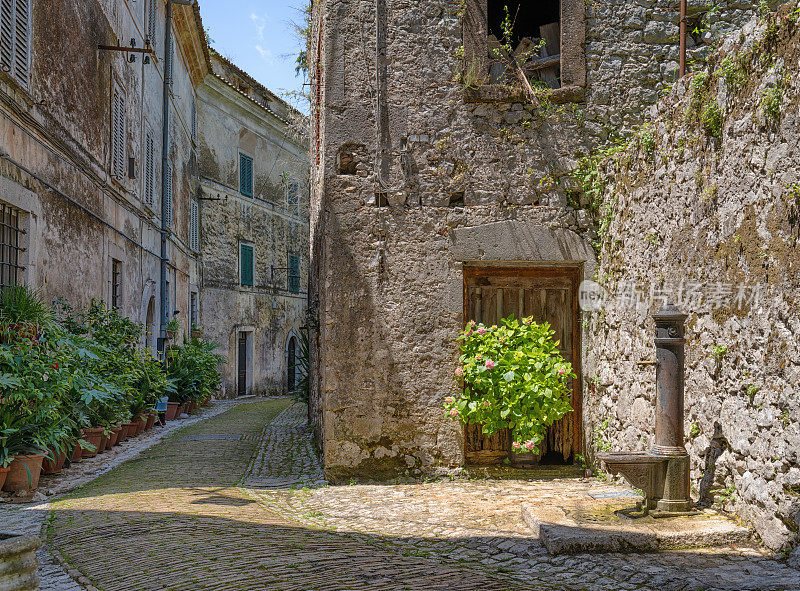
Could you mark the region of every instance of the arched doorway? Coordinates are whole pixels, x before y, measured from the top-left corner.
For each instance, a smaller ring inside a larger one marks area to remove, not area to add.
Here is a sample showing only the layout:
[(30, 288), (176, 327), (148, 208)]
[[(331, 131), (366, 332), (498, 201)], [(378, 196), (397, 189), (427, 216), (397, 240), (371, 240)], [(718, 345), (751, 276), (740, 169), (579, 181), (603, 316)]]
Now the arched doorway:
[(155, 317), (155, 297), (151, 296), (149, 300), (146, 312), (145, 329), (145, 343), (151, 350), (156, 355), (156, 340)]
[(295, 390), (296, 385), (297, 344), (296, 339), (293, 335), (289, 340), (287, 347), (287, 384), (288, 392), (290, 393)]

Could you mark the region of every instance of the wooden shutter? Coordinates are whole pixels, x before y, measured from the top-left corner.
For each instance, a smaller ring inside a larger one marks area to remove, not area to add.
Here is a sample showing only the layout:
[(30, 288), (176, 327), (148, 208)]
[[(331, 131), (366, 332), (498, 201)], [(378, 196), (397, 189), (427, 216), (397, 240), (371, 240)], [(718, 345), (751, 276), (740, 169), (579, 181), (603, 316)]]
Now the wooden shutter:
[(193, 199), (191, 200), (190, 221), (190, 246), (193, 251), (199, 251), (199, 208), (197, 200)]
[(253, 159), (243, 154), (240, 154), (240, 193), (243, 195), (253, 197)]
[(30, 50), (30, 0), (0, 0), (0, 64), (22, 87), (28, 88)]
[(154, 187), (155, 145), (152, 133), (148, 130), (146, 133), (145, 160), (145, 172), (144, 176), (145, 190), (145, 204), (152, 209), (154, 206)]
[(111, 173), (114, 178), (121, 179), (125, 177), (126, 143), (125, 96), (119, 85), (115, 83), (113, 88), (111, 118)]
[(254, 264), (253, 257), (253, 246), (244, 244), (242, 244), (240, 250), (241, 276), (241, 284), (247, 286), (253, 286), (254, 282), (253, 277), (254, 274), (253, 269)]
[(289, 269), (288, 273), (289, 279), (289, 291), (295, 293), (299, 292), (300, 286), (299, 257), (295, 256), (289, 256)]
[(166, 189), (164, 197), (165, 201), (166, 216), (164, 221), (165, 227), (172, 227), (173, 188), (172, 169), (171, 161), (167, 161), (167, 168), (164, 172), (166, 175)]
[(155, 49), (157, 45), (157, 41), (156, 37), (157, 33), (157, 28), (158, 0), (150, 0), (148, 5), (147, 24), (147, 36), (150, 42), (151, 47)]

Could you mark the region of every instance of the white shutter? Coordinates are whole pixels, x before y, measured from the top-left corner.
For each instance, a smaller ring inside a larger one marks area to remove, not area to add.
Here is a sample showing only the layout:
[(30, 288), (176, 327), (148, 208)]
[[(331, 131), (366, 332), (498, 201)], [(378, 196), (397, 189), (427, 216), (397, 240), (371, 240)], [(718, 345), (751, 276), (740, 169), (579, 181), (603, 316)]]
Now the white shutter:
[(156, 34), (157, 36), (157, 30), (158, 0), (149, 0), (147, 19), (147, 36), (153, 49), (155, 49), (157, 45)]
[(125, 96), (118, 84), (114, 83), (112, 98), (111, 113), (111, 175), (119, 180), (125, 178), (126, 152), (126, 128), (125, 105)]
[(14, 78), (23, 88), (28, 88), (30, 52), (30, 0), (0, 0), (0, 67)]
[(30, 9), (29, 0), (16, 0), (15, 11), (14, 59), (14, 67), (13, 72), (16, 79), (23, 87), (28, 88), (30, 33), (29, 29), (30, 21)]
[(152, 209), (154, 206), (154, 171), (155, 149), (153, 134), (148, 130), (146, 133), (145, 160), (145, 172), (144, 176), (145, 190), (145, 204)]
[(173, 195), (173, 189), (172, 168), (171, 161), (168, 161), (167, 166), (167, 170), (163, 172), (167, 175), (166, 180), (166, 193), (164, 196), (165, 201), (166, 217), (163, 224), (168, 228), (172, 226), (172, 217)]
[(197, 200), (193, 199), (191, 200), (190, 221), (190, 246), (192, 250), (196, 252), (199, 251), (199, 208)]

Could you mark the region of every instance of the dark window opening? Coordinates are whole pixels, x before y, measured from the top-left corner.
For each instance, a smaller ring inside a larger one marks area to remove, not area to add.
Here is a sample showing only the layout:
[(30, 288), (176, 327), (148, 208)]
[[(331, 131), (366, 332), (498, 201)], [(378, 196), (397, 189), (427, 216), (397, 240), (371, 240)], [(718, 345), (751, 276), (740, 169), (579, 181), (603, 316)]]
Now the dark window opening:
[(465, 191), (459, 191), (451, 194), (449, 198), (449, 207), (463, 207), (464, 203)]
[(377, 192), (375, 194), (375, 207), (388, 207), (389, 203), (388, 202), (387, 193)]
[(292, 336), (289, 341), (287, 354), (287, 380), (288, 392), (291, 393), (296, 389), (296, 376), (297, 354), (296, 338)]
[(111, 288), (111, 306), (114, 310), (120, 307), (121, 299), (121, 284), (122, 266), (121, 262), (115, 259), (112, 259)]
[[(487, 19), (489, 59), (489, 76), (492, 83), (514, 83), (513, 74), (506, 66), (507, 60), (501, 46), (510, 46), (515, 59), (519, 62), (532, 84), (555, 88), (560, 87), (560, 0), (547, 0), (539, 3), (502, 0), (489, 0), (487, 4)], [(508, 17), (511, 27), (510, 39), (507, 39), (505, 22)]]
[(25, 232), (20, 228), (20, 211), (7, 205), (0, 205), (0, 289), (19, 283), (21, 271), (25, 269), (21, 264), (21, 255), (25, 250), (22, 246), (22, 236)]

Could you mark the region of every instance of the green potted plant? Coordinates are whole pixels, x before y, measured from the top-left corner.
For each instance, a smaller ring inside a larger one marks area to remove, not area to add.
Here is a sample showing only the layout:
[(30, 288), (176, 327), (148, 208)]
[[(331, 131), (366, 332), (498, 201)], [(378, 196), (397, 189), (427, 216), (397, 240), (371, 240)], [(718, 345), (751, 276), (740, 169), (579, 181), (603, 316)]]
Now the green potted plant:
[(464, 385), (460, 395), (446, 398), (445, 407), (452, 418), (460, 420), (465, 424), (481, 424), (484, 434), (491, 435), (504, 428), (512, 429), (513, 437), (512, 448), (516, 453), (531, 452), (536, 454), (549, 426), (572, 410), (570, 403), (571, 392), (568, 386), (569, 378), (576, 378), (571, 366), (559, 353), (557, 342), (553, 340), (554, 333), (547, 323), (535, 323), (532, 318), (525, 318), (520, 321), (512, 317), (502, 319), (499, 326), (488, 327), (471, 321), (458, 337), (461, 354), (455, 372), (456, 379)]
[(170, 340), (174, 340), (177, 334), (180, 329), (180, 324), (177, 316), (173, 316), (173, 317), (168, 323), (165, 328), (165, 332), (166, 338)]
[(202, 335), (202, 330), (198, 328), (196, 324), (192, 323), (190, 332), (192, 340), (193, 339), (200, 339)]

